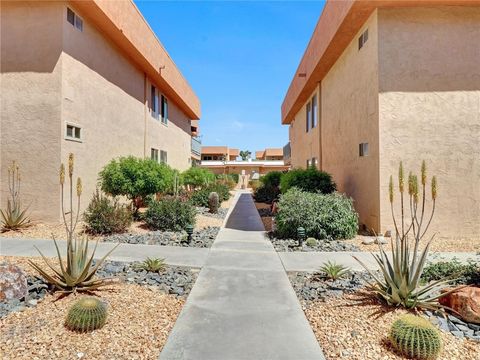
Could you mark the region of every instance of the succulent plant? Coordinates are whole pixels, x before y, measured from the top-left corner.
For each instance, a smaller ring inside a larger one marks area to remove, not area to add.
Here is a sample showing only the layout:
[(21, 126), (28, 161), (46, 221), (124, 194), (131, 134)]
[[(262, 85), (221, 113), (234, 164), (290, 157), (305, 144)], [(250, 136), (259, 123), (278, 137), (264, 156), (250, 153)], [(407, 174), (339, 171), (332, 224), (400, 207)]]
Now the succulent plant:
[(399, 317), (392, 325), (390, 333), (390, 340), (394, 348), (409, 358), (422, 359), (436, 359), (442, 349), (442, 340), (439, 331), (427, 320), (419, 316), (416, 316), (412, 314), (406, 314)]
[(158, 258), (151, 258), (147, 257), (144, 261), (140, 263), (135, 266), (137, 269), (144, 270), (150, 272), (155, 272), (159, 273), (164, 271), (165, 270), (167, 265), (166, 264), (164, 259)]
[(220, 206), (219, 196), (217, 192), (212, 192), (209, 194), (208, 201), (209, 209), (211, 213), (216, 213), (218, 212), (219, 204)]
[(310, 237), (306, 239), (305, 244), (310, 247), (313, 247), (317, 245), (317, 240), (315, 238), (311, 237)]
[(8, 170), (8, 186), (10, 197), (7, 201), (7, 205), (5, 210), (0, 210), (0, 220), (1, 228), (5, 230), (17, 230), (26, 227), (31, 224), (27, 212), (28, 208), (23, 208), (21, 204), (20, 197), (21, 179), (19, 167), (14, 160)]
[(327, 279), (333, 280), (337, 280), (343, 277), (349, 273), (350, 269), (342, 265), (336, 263), (334, 262), (328, 261), (318, 270), (324, 274)]
[(65, 323), (65, 326), (72, 331), (83, 332), (88, 332), (103, 327), (106, 321), (107, 315), (107, 307), (105, 303), (94, 297), (83, 297), (73, 304), (69, 310)]
[(69, 190), (70, 198), (68, 212), (64, 205), (65, 201), (64, 190), (66, 172), (64, 164), (61, 164), (59, 175), (61, 190), (61, 200), (63, 220), (67, 235), (67, 249), (66, 264), (62, 258), (58, 245), (54, 237), (53, 239), (60, 266), (60, 268), (54, 267), (51, 263), (35, 245), (35, 247), (50, 270), (51, 272), (45, 270), (34, 262), (29, 260), (30, 265), (50, 284), (64, 293), (68, 293), (80, 291), (89, 291), (94, 290), (109, 283), (108, 279), (95, 278), (95, 274), (106, 258), (118, 245), (115, 246), (93, 265), (93, 261), (98, 241), (96, 242), (95, 247), (90, 255), (88, 253), (89, 239), (86, 237), (76, 237), (75, 230), (79, 219), (80, 207), (80, 202), (82, 191), (82, 183), (80, 178), (77, 178), (76, 185), (77, 207), (75, 217), (73, 208), (74, 194), (74, 183), (73, 179), (74, 165), (74, 156), (71, 152), (68, 159), (68, 172)]

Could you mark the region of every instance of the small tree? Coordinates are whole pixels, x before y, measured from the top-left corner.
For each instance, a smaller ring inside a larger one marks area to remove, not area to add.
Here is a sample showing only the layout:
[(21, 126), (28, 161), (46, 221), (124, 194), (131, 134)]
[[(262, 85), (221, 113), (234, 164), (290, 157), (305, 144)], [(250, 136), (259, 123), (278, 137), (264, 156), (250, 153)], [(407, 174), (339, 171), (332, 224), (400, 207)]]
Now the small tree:
[(182, 180), (184, 185), (190, 186), (192, 190), (202, 187), (208, 186), (215, 181), (215, 174), (211, 170), (204, 168), (196, 167), (192, 167), (181, 174)]
[(163, 192), (173, 191), (174, 176), (174, 172), (168, 165), (159, 163), (150, 159), (141, 159), (130, 156), (128, 157), (123, 157), (117, 160), (113, 160), (103, 168), (99, 175), (101, 190), (106, 193), (115, 196), (122, 195), (133, 201), (132, 202), (135, 215), (138, 215), (138, 209), (146, 196)]
[(250, 157), (251, 156), (251, 152), (248, 150), (243, 150), (245, 151), (240, 151), (240, 157), (241, 157), (243, 161), (247, 161)]

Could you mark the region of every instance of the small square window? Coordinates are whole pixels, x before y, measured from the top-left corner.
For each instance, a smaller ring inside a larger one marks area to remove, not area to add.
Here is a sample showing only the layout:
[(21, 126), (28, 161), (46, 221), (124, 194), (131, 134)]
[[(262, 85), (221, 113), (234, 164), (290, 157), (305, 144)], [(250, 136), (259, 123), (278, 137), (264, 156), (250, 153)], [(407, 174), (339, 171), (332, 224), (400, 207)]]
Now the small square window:
[(314, 158), (312, 158), (311, 163), (311, 167), (317, 168), (317, 160), (314, 156)]
[(167, 152), (162, 150), (160, 152), (160, 162), (166, 164), (167, 162)]
[(67, 124), (66, 129), (66, 136), (67, 138), (81, 140), (81, 128), (73, 125)]
[(75, 26), (78, 30), (83, 31), (83, 21), (77, 14), (75, 17)]
[(67, 20), (70, 24), (75, 25), (75, 13), (69, 8), (67, 8)]
[(362, 157), (368, 156), (368, 143), (360, 143), (359, 146), (359, 156)]
[(76, 28), (80, 31), (83, 31), (83, 20), (73, 11), (69, 8), (67, 6), (67, 21)]
[(307, 159), (306, 164), (307, 169), (311, 167), (311, 160), (309, 159)]

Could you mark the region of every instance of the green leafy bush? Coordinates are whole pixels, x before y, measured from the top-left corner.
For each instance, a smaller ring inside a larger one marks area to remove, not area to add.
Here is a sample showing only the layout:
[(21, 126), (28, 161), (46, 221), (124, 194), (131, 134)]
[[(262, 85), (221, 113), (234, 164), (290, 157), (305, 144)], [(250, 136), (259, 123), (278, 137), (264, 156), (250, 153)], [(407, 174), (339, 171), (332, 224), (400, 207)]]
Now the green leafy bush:
[(91, 233), (96, 234), (108, 234), (125, 232), (132, 223), (133, 219), (132, 213), (128, 207), (119, 203), (117, 199), (110, 199), (109, 197), (102, 195), (98, 190), (94, 195), (83, 216), (86, 224), (86, 230)]
[(320, 272), (324, 274), (325, 278), (329, 280), (334, 280), (334, 281), (342, 278), (346, 276), (350, 273), (351, 269), (340, 264), (334, 263), (336, 262), (326, 261), (328, 262), (324, 263), (320, 269)]
[(480, 265), (471, 261), (465, 265), (454, 258), (452, 261), (443, 261), (429, 264), (424, 268), (421, 279), (424, 283), (450, 278), (454, 279), (453, 284), (480, 285)]
[(219, 195), (219, 199), (220, 203), (229, 199), (231, 195), (230, 194), (228, 185), (217, 183), (219, 184), (213, 184), (194, 192), (191, 196), (190, 199), (193, 205), (198, 206), (205, 207), (209, 207), (208, 199), (211, 192), (215, 192)]
[(250, 189), (251, 187), (254, 192), (262, 185), (260, 181), (258, 180), (250, 180), (249, 183)]
[(205, 168), (197, 167), (191, 167), (191, 168), (182, 173), (182, 178), (183, 184), (190, 186), (195, 189), (195, 188), (207, 186), (215, 181), (215, 174), (210, 170)]
[(265, 175), (260, 178), (260, 182), (264, 185), (268, 186), (279, 187), (283, 173), (279, 171), (271, 171)]
[(165, 197), (158, 201), (152, 202), (144, 215), (144, 219), (149, 228), (154, 230), (171, 231), (181, 231), (188, 225), (194, 225), (195, 223), (196, 209), (192, 206), (190, 202), (177, 198), (169, 197)]
[(353, 207), (352, 200), (344, 195), (336, 193), (329, 194), (310, 193), (294, 188), (281, 196), (278, 205), (278, 212), (276, 217), (277, 231), (278, 236), (286, 238), (295, 238), (297, 230), (300, 226), (304, 228), (308, 237), (313, 237), (319, 239), (347, 239), (352, 238), (356, 235), (358, 228), (358, 216)]
[(132, 156), (128, 157), (123, 157), (117, 160), (113, 160), (103, 168), (99, 175), (100, 177), (101, 190), (106, 193), (115, 196), (121, 195), (125, 196), (133, 202), (135, 213), (137, 213), (138, 209), (144, 198), (151, 194), (162, 193), (172, 191), (174, 180), (174, 172), (168, 165), (159, 163), (153, 160), (136, 158)]
[(336, 189), (336, 185), (333, 181), (331, 175), (325, 172), (320, 171), (313, 167), (306, 169), (294, 169), (282, 175), (281, 178), (280, 186), (282, 193), (286, 193), (290, 189), (294, 187), (309, 192), (328, 194), (334, 192)]
[(278, 186), (274, 186), (269, 184), (263, 184), (255, 190), (253, 195), (255, 200), (255, 201), (260, 202), (267, 203), (271, 203), (277, 199), (280, 194), (280, 191)]

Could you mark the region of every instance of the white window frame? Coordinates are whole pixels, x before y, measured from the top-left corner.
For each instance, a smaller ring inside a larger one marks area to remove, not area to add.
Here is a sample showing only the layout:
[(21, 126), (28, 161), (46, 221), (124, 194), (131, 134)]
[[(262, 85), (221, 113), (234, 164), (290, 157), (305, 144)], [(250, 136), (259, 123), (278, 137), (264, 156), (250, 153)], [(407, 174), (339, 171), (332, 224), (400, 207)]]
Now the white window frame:
[(306, 132), (308, 133), (311, 129), (312, 113), (312, 109), (311, 104), (309, 101), (306, 105)]
[(159, 150), (155, 148), (151, 148), (151, 159), (157, 162), (159, 162)]
[(359, 157), (368, 157), (369, 155), (369, 143), (360, 143), (359, 146)]
[(167, 164), (168, 162), (168, 152), (163, 150), (160, 150), (160, 163)]
[[(83, 132), (84, 132), (82, 127), (79, 125), (74, 123), (68, 122), (66, 122), (65, 125), (65, 131), (64, 136), (65, 140), (79, 142), (83, 142), (84, 138)], [(74, 136), (69, 136), (68, 133), (68, 127), (72, 127), (75, 134), (76, 130), (74, 129), (79, 129), (80, 135), (80, 137), (78, 138)]]
[[(74, 11), (71, 8), (67, 7), (67, 22), (69, 22), (73, 27), (82, 32), (83, 32), (83, 19)], [(73, 15), (73, 23), (68, 19), (68, 15), (70, 11)]]
[(154, 85), (152, 83), (151, 88), (150, 96), (151, 98), (151, 102), (150, 106), (151, 112), (151, 116), (157, 120), (159, 120), (160, 114), (159, 107), (160, 103), (159, 98), (159, 93), (158, 88)]
[(160, 100), (161, 121), (163, 125), (168, 125), (169, 108), (168, 101), (168, 100), (166, 96), (162, 94)]

